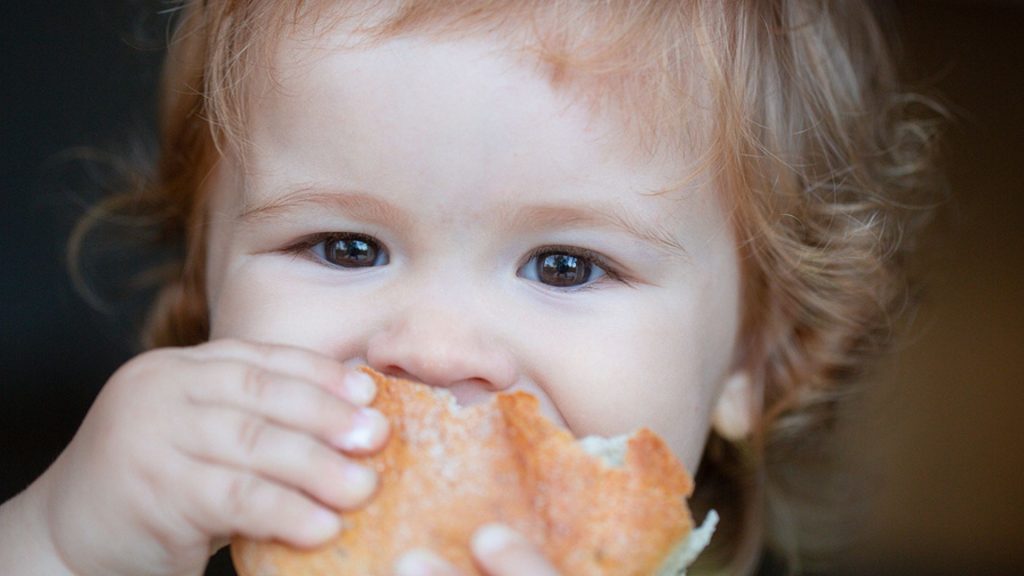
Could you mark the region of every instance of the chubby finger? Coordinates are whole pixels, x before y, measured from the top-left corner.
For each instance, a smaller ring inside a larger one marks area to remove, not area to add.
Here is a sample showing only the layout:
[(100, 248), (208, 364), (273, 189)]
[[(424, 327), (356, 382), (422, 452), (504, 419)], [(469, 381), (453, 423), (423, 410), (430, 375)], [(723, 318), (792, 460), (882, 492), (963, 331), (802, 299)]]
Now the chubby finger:
[(221, 361), (216, 367), (218, 377), (195, 382), (186, 392), (189, 401), (200, 406), (208, 405), (232, 407), (297, 430), (308, 432), (344, 451), (365, 454), (381, 449), (388, 435), (388, 420), (376, 410), (357, 407), (323, 390), (307, 380), (252, 365)]
[(372, 402), (376, 394), (376, 384), (372, 378), (358, 369), (346, 366), (332, 358), (307, 349), (292, 346), (245, 341), (234, 339), (224, 339), (215, 341), (190, 349), (190, 354), (198, 360), (230, 360), (261, 367), (266, 370), (287, 374), (313, 382), (322, 388), (356, 405), (365, 406)]
[(201, 526), (214, 538), (235, 535), (261, 540), (270, 539), (279, 540), (297, 547), (308, 548), (322, 544), (337, 534), (341, 527), (341, 520), (337, 514), (297, 491), (284, 488), (257, 475), (224, 467), (200, 466), (189, 477), (195, 484), (191, 492), (198, 501), (195, 505), (187, 508), (191, 513), (188, 519), (194, 526)]
[(463, 576), (461, 572), (445, 560), (431, 551), (423, 549), (415, 549), (407, 552), (398, 558), (394, 567), (394, 576)]
[(252, 473), (286, 487), (303, 492), (336, 509), (352, 509), (366, 502), (376, 489), (377, 476), (374, 471), (347, 458), (336, 450), (311, 436), (282, 427), (252, 415), (226, 408), (211, 407), (200, 411), (193, 420), (190, 433), (182, 435), (176, 442), (186, 454), (198, 461)]
[(558, 576), (558, 571), (537, 549), (529, 540), (506, 526), (499, 524), (487, 524), (476, 531), (471, 542), (471, 547), (474, 558), (489, 576), (514, 576), (528, 574), (535, 576)]

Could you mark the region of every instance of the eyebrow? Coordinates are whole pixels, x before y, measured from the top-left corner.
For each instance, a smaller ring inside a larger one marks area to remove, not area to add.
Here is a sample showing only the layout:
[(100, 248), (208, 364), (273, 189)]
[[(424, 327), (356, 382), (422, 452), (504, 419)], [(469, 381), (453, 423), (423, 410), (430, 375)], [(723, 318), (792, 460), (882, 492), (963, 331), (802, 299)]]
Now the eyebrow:
[(665, 227), (652, 222), (645, 221), (623, 209), (608, 206), (540, 205), (513, 210), (509, 217), (512, 226), (522, 229), (538, 229), (568, 227), (583, 227), (596, 226), (613, 228), (632, 236), (668, 254), (688, 258), (688, 251), (675, 235)]
[(239, 217), (243, 222), (252, 223), (271, 219), (301, 208), (314, 208), (320, 211), (326, 210), (339, 212), (356, 219), (396, 227), (408, 227), (412, 222), (407, 216), (390, 203), (363, 192), (342, 190), (322, 190), (311, 186), (295, 189), (275, 198), (245, 208)]
[[(670, 230), (656, 223), (645, 221), (623, 209), (610, 206), (572, 205), (551, 204), (520, 207), (505, 206), (496, 211), (497, 219), (512, 230), (541, 230), (566, 227), (579, 228), (593, 226), (613, 228), (632, 236), (668, 254), (688, 258), (688, 251)], [(387, 201), (362, 192), (343, 190), (323, 190), (310, 186), (292, 190), (280, 196), (245, 208), (239, 217), (243, 222), (253, 223), (271, 219), (301, 208), (336, 211), (356, 219), (399, 228), (411, 228), (412, 220), (405, 213)]]

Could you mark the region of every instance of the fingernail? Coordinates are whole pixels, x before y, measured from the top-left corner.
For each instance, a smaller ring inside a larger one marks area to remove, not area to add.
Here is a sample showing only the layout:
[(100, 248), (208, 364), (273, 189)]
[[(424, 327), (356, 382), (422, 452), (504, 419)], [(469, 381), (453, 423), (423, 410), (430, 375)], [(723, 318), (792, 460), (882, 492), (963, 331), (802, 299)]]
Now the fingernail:
[(396, 562), (394, 568), (394, 572), (396, 576), (432, 576), (436, 574), (442, 574), (446, 573), (444, 561), (435, 554), (429, 551), (420, 549), (416, 549), (405, 553)]
[(370, 409), (360, 409), (353, 414), (349, 423), (349, 429), (336, 439), (335, 444), (343, 450), (358, 451), (368, 451), (377, 447), (386, 435), (389, 424), (387, 420), (380, 412)]
[(518, 534), (506, 526), (499, 524), (488, 524), (476, 531), (471, 544), (473, 551), (479, 556), (487, 556), (498, 552), (506, 548), (520, 539)]
[(377, 387), (375, 382), (372, 377), (361, 371), (351, 371), (344, 377), (343, 386), (345, 389), (347, 398), (353, 403), (362, 406), (369, 406), (373, 401), (377, 392)]
[(326, 537), (337, 533), (341, 527), (341, 522), (339, 516), (332, 511), (322, 508), (317, 508), (313, 514), (310, 523), (312, 530), (319, 535)]

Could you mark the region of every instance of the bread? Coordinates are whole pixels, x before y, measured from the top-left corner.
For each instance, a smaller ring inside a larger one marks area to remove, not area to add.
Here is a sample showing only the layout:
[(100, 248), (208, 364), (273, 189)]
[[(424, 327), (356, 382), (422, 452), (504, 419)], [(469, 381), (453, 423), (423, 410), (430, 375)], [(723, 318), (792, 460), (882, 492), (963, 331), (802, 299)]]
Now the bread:
[(522, 391), (498, 395), (485, 404), (461, 408), (447, 391), (383, 376), (368, 370), (379, 386), (374, 406), (391, 419), (391, 438), (382, 452), (364, 459), (380, 473), (380, 490), (366, 507), (344, 514), (342, 532), (329, 544), (314, 550), (298, 550), (279, 543), (234, 540), (231, 553), (240, 576), (359, 576), (392, 574), (395, 560), (411, 548), (427, 548), (445, 557), (467, 574), (478, 574), (468, 549), (473, 530), (490, 521), (504, 522), (531, 538), (564, 575), (625, 575), (680, 574), (710, 536), (714, 521), (691, 536), (693, 523), (684, 499), (692, 493), (692, 480), (662, 440), (646, 428), (617, 439), (588, 438), (577, 442), (569, 432), (541, 416), (536, 398)]

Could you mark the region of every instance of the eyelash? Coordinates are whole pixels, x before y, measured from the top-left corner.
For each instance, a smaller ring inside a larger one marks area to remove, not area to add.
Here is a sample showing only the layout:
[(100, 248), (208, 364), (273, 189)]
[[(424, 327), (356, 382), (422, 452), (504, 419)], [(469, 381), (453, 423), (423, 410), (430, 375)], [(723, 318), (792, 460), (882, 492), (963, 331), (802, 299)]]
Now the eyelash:
[(313, 248), (325, 242), (342, 238), (347, 238), (355, 240), (368, 240), (377, 244), (382, 244), (371, 236), (366, 234), (357, 233), (335, 232), (323, 232), (313, 234), (303, 238), (282, 250), (283, 253), (307, 259), (317, 263), (332, 266), (331, 264), (319, 256), (313, 253)]
[[(603, 277), (580, 286), (561, 287), (546, 285), (548, 288), (568, 292), (575, 292), (595, 289), (595, 285), (603, 284), (602, 278), (630, 286), (632, 285), (628, 278), (621, 272), (619, 267), (603, 255), (588, 249), (574, 246), (556, 245), (544, 245), (533, 249), (522, 259), (517, 267), (517, 271), (522, 269), (535, 259), (548, 254), (563, 254), (588, 261), (593, 265), (599, 267), (604, 273)], [(371, 236), (358, 233), (322, 232), (308, 236), (285, 248), (282, 252), (329, 266), (335, 267), (313, 252), (313, 248), (324, 242), (342, 237), (369, 240), (382, 246), (380, 242)]]
[(311, 256), (311, 249), (317, 245), (338, 235), (335, 233), (318, 233), (307, 236), (300, 239), (294, 243), (284, 248), (282, 252), (299, 256)]

